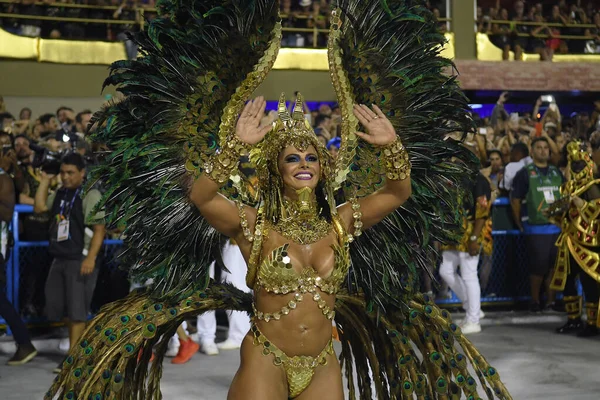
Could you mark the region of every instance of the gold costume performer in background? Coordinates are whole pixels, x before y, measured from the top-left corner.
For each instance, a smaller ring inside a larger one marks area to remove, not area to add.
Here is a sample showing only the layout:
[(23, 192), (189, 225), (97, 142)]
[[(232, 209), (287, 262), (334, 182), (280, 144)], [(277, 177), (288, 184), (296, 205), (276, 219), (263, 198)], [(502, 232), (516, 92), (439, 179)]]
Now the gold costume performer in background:
[[(558, 254), (550, 288), (563, 292), (568, 319), (567, 323), (556, 329), (557, 333), (570, 333), (578, 330), (577, 336), (588, 337), (599, 335), (598, 320), (600, 269), (600, 179), (594, 179), (594, 164), (587, 151), (580, 142), (574, 141), (567, 145), (568, 162), (567, 173), (568, 180), (561, 189), (561, 200), (554, 204), (549, 212), (553, 222), (561, 227), (562, 231), (556, 243)], [(587, 319), (585, 327), (581, 319), (583, 298), (577, 294), (576, 281), (578, 276), (583, 289)]]

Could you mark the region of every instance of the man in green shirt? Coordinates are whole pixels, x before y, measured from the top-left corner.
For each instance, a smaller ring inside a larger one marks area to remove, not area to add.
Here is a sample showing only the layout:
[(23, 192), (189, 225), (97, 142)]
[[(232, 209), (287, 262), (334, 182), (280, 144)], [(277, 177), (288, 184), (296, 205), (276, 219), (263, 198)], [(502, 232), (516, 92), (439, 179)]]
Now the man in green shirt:
[(524, 234), (527, 252), (529, 256), (529, 269), (532, 301), (530, 309), (534, 312), (541, 312), (541, 302), (540, 298), (544, 279), (548, 278), (549, 284), (549, 273), (554, 265), (557, 253), (555, 243), (560, 233), (560, 228), (550, 223), (543, 213), (549, 206), (560, 198), (560, 188), (564, 181), (564, 177), (558, 168), (549, 164), (550, 154), (549, 144), (546, 138), (540, 137), (533, 140), (531, 144), (533, 163), (522, 168), (515, 177), (511, 194), (511, 204), (515, 223)]

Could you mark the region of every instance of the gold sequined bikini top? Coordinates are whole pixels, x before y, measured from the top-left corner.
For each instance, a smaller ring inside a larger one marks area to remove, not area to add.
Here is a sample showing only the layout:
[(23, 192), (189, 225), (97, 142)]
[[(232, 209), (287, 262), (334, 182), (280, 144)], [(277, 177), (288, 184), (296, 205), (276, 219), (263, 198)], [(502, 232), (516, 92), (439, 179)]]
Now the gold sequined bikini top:
[(268, 292), (282, 295), (294, 293), (294, 298), (280, 310), (274, 313), (264, 313), (254, 309), (254, 313), (257, 318), (265, 321), (278, 320), (296, 307), (297, 303), (302, 301), (305, 295), (309, 294), (318, 305), (325, 316), (329, 319), (333, 319), (335, 314), (329, 307), (318, 291), (330, 294), (335, 294), (343, 282), (348, 272), (350, 265), (349, 245), (345, 231), (341, 222), (337, 216), (333, 216), (333, 225), (339, 240), (339, 244), (332, 245), (334, 253), (334, 267), (330, 276), (326, 278), (320, 277), (315, 269), (310, 267), (304, 268), (300, 273), (294, 270), (288, 253), (289, 243), (281, 246), (272, 251), (269, 256), (261, 260), (262, 242), (268, 231), (268, 226), (265, 226), (262, 210), (259, 208), (251, 255), (248, 265), (247, 285), (257, 291), (262, 288)]
[(293, 268), (288, 252), (289, 243), (274, 250), (259, 265), (254, 290), (261, 288), (271, 293), (280, 294), (287, 294), (298, 291), (302, 293), (312, 292), (317, 288), (326, 293), (331, 294), (335, 294), (338, 288), (342, 283), (348, 270), (348, 262), (347, 251), (339, 245), (333, 245), (334, 255), (335, 259), (333, 271), (329, 277), (325, 278), (320, 277), (315, 269), (311, 267), (306, 267), (300, 272), (296, 272)]

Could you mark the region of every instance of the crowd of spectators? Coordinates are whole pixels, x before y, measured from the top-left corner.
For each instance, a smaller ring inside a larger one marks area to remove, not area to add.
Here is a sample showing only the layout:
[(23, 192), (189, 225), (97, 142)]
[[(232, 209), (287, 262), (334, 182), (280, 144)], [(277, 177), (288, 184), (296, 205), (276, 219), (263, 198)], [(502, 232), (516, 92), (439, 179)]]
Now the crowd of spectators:
[(561, 115), (559, 106), (552, 96), (541, 96), (532, 107), (531, 113), (508, 113), (503, 106), (510, 101), (510, 92), (504, 92), (499, 98), (495, 107), (490, 117), (482, 118), (476, 117), (479, 127), (478, 134), (472, 139), (477, 142), (482, 162), (487, 160), (487, 151), (496, 150), (500, 152), (504, 164), (509, 163), (511, 158), (511, 148), (517, 143), (521, 143), (529, 148), (531, 141), (538, 137), (545, 137), (549, 142), (552, 153), (552, 163), (562, 168), (566, 167), (561, 157), (565, 144), (572, 140), (580, 140), (589, 144), (590, 136), (593, 132), (600, 129), (600, 101), (594, 102), (594, 110), (591, 114), (587, 112), (574, 113), (569, 116)]
[[(509, 52), (513, 50), (515, 60), (522, 60), (524, 52), (538, 53), (542, 61), (551, 61), (554, 54), (600, 53), (600, 10), (596, 2), (588, 0), (564, 0), (529, 2), (517, 0), (510, 7), (501, 7), (507, 3), (496, 0), (495, 4), (488, 1), (479, 0), (476, 19), (477, 31), (488, 34), (493, 44), (502, 49), (505, 61), (509, 58)], [(119, 41), (126, 41), (126, 32), (139, 30), (141, 22), (151, 20), (156, 17), (155, 0), (69, 0), (53, 1), (19, 0), (11, 3), (0, 2), (0, 12), (32, 16), (32, 19), (12, 18), (0, 18), (0, 28), (15, 34), (33, 37)], [(328, 17), (331, 10), (331, 0), (281, 0), (282, 25), (285, 29), (282, 41), (284, 47), (325, 47), (327, 42)], [(443, 2), (427, 1), (427, 5), (438, 19), (447, 15)], [(35, 17), (80, 18), (86, 22), (41, 20)], [(440, 22), (439, 27), (442, 32), (448, 31), (448, 24)], [(110, 24), (110, 20), (133, 21), (129, 23)], [(135, 55), (134, 49), (128, 49), (129, 56)], [(581, 37), (564, 39), (560, 35)], [(538, 23), (537, 26), (520, 23)]]
[[(156, 0), (62, 0), (58, 1), (46, 0), (16, 0), (9, 3), (0, 2), (0, 13), (8, 13), (31, 16), (31, 19), (11, 18), (0, 18), (0, 28), (15, 34), (33, 37), (89, 40), (126, 41), (126, 31), (134, 32), (139, 30), (141, 21), (149, 21), (156, 17)], [(284, 47), (325, 47), (327, 42), (327, 30), (329, 26), (329, 17), (331, 10), (331, 0), (281, 0), (282, 25), (285, 29), (282, 41)], [(40, 20), (35, 17), (77, 18), (86, 20), (85, 22)], [(439, 19), (440, 9), (437, 3), (428, 1), (427, 5)], [(130, 24), (110, 24), (109, 20), (136, 21)], [(440, 29), (446, 31), (447, 27), (445, 23), (440, 23)], [(93, 22), (93, 20), (103, 20), (100, 22)]]
[[(528, 2), (517, 0), (508, 8), (501, 7), (501, 0), (496, 0), (495, 4), (490, 7), (477, 6), (476, 20), (478, 32), (488, 34), (493, 44), (503, 50), (503, 60), (509, 60), (509, 52), (514, 51), (514, 60), (522, 60), (524, 52), (537, 53), (542, 61), (552, 61), (554, 54), (567, 54), (600, 53), (600, 13), (599, 2), (576, 0), (569, 2), (565, 0)], [(562, 38), (568, 35), (568, 39)]]
[[(142, 19), (151, 20), (156, 16), (155, 9), (155, 0), (61, 0), (57, 1), (45, 0), (20, 0), (15, 2), (5, 3), (0, 3), (0, 12), (31, 16), (31, 19), (15, 18), (0, 18), (0, 27), (9, 32), (24, 36), (50, 38), (101, 40), (105, 41), (124, 40), (126, 30), (134, 32), (139, 29), (139, 23)], [(73, 21), (41, 20), (36, 17), (72, 18), (85, 20), (85, 22)], [(106, 23), (105, 20), (135, 21), (131, 23), (120, 23), (114, 24)], [(91, 20), (103, 20), (95, 23)]]

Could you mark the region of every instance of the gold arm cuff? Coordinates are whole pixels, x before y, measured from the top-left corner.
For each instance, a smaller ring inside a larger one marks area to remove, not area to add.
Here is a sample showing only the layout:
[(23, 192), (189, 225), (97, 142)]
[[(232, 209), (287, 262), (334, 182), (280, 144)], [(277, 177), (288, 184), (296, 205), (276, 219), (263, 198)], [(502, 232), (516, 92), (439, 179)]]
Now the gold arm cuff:
[(387, 179), (392, 180), (404, 180), (410, 177), (411, 169), (411, 164), (406, 150), (399, 139), (390, 144), (383, 147), (381, 156), (384, 166)]
[(232, 172), (238, 165), (240, 157), (249, 153), (250, 145), (242, 142), (234, 135), (233, 137), (226, 141), (224, 145), (204, 164), (204, 170), (208, 177), (217, 183), (221, 185), (225, 184), (228, 180)]

